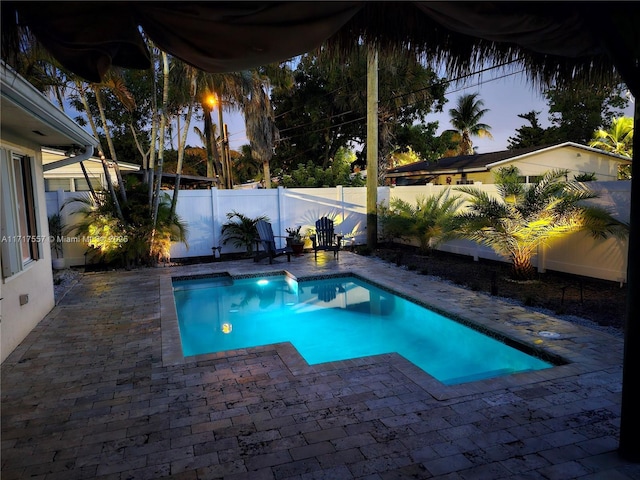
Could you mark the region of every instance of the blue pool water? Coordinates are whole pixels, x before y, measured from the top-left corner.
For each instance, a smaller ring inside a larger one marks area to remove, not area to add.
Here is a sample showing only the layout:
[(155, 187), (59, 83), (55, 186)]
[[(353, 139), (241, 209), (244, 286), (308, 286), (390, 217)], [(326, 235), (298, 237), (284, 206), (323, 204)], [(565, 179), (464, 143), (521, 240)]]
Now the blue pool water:
[(550, 368), (552, 364), (527, 354), (455, 321), (354, 277), (333, 278), (298, 282), (286, 276), (271, 276), (262, 278), (242, 278), (220, 277), (186, 280), (174, 280), (173, 286), (184, 356), (190, 356), (290, 341), (310, 365), (379, 354), (397, 352), (444, 384), (451, 385), (521, 372)]

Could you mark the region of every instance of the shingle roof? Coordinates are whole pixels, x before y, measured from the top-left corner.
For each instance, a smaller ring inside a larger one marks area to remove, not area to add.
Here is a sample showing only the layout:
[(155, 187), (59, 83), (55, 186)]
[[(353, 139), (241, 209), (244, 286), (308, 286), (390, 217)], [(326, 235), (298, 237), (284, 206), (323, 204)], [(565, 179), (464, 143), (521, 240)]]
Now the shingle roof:
[(506, 160), (549, 147), (550, 146), (541, 146), (528, 148), (485, 153), (442, 158), (433, 163), (426, 161), (417, 162), (393, 169), (389, 170), (388, 174), (397, 173), (406, 173), (425, 172), (432, 173), (458, 171), (482, 171), (487, 170), (487, 165)]
[(571, 142), (563, 142), (555, 144), (518, 149), (452, 157), (444, 157), (435, 162), (423, 161), (388, 170), (387, 176), (394, 177), (406, 176), (406, 174), (423, 175), (433, 175), (454, 173), (461, 172), (471, 172), (488, 171), (490, 166), (500, 162), (520, 157), (531, 153), (548, 149), (563, 147), (572, 147), (592, 151), (624, 161), (631, 160), (614, 154)]

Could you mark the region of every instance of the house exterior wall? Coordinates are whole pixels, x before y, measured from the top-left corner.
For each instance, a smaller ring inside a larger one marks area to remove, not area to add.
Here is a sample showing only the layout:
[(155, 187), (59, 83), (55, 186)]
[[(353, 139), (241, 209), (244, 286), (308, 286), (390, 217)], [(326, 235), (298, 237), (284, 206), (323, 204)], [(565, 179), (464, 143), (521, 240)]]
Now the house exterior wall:
[[(56, 187), (61, 187), (66, 191), (77, 191), (75, 179), (79, 181), (84, 185), (86, 181), (81, 169), (78, 164), (73, 164), (50, 171), (44, 173), (45, 182), (50, 180), (60, 180), (60, 182), (56, 182)], [(87, 172), (92, 184), (96, 189), (107, 185), (103, 173), (96, 168), (91, 164), (91, 168), (87, 168)], [(45, 184), (46, 191), (55, 191), (59, 188), (47, 188), (46, 183)], [(112, 181), (116, 182), (115, 173), (112, 171)], [(84, 163), (89, 164), (89, 162)]]
[[(45, 191), (55, 191), (61, 188), (66, 191), (87, 191), (89, 189), (85, 187), (86, 182), (82, 168), (78, 162), (67, 165), (50, 170), (44, 172), (45, 186)], [(97, 159), (93, 157), (84, 161), (83, 164), (92, 184), (96, 188), (107, 187), (103, 164)], [(66, 158), (66, 154), (61, 151), (46, 148), (42, 149), (43, 164), (46, 165)], [(123, 175), (129, 172), (140, 170), (137, 166), (132, 166), (126, 163), (119, 163), (120, 170)], [(117, 184), (117, 174), (114, 165), (109, 162), (108, 165), (109, 174), (112, 182)], [(77, 187), (78, 183), (84, 187), (79, 190)], [(46, 182), (49, 180), (53, 180), (53, 182)]]
[(618, 166), (622, 164), (608, 156), (569, 146), (538, 152), (522, 157), (514, 161), (508, 161), (491, 168), (491, 179), (489, 183), (493, 183), (493, 172), (502, 167), (515, 166), (519, 169), (521, 175), (528, 176), (538, 176), (555, 169), (569, 170), (567, 179), (572, 181), (576, 175), (594, 172), (598, 181), (614, 181), (618, 179)]
[[(12, 352), (27, 335), (54, 306), (53, 278), (51, 260), (51, 252), (48, 242), (43, 241), (40, 250), (41, 257), (25, 266), (23, 270), (7, 278), (2, 278), (0, 296), (0, 313), (1, 317), (0, 330), (0, 353), (2, 362)], [(17, 138), (9, 138), (5, 135), (0, 141), (0, 148), (12, 151), (35, 158), (33, 175), (35, 179), (34, 199), (36, 204), (38, 234), (44, 237), (48, 236), (47, 206), (45, 201), (41, 154), (39, 145), (26, 145)], [(28, 296), (28, 303), (21, 305), (20, 298), (23, 294)]]
[(472, 181), (475, 183), (489, 184), (494, 182), (494, 174), (488, 171), (482, 172), (468, 172), (464, 177), (462, 173), (456, 173), (439, 175), (431, 182), (437, 185), (449, 185), (454, 186), (458, 184), (462, 184), (463, 180)]
[[(570, 145), (563, 145), (556, 148), (544, 149), (509, 160), (502, 161), (488, 166), (489, 170), (477, 171), (457, 172), (453, 171), (440, 174), (434, 172), (435, 177), (430, 182), (436, 185), (449, 185), (464, 184), (464, 179), (469, 183), (493, 184), (495, 177), (495, 172), (502, 167), (516, 166), (524, 177), (538, 177), (551, 170), (560, 169), (569, 171), (567, 178), (572, 181), (576, 175), (595, 173), (597, 181), (613, 181), (618, 179), (618, 170), (620, 166), (632, 163), (623, 159), (619, 159), (590, 148), (580, 148)], [(403, 177), (394, 177), (391, 181), (400, 185), (403, 181)], [(406, 178), (409, 182), (412, 177), (411, 172), (407, 172)], [(428, 174), (423, 172), (419, 178), (423, 178)], [(483, 167), (476, 167), (478, 170)]]

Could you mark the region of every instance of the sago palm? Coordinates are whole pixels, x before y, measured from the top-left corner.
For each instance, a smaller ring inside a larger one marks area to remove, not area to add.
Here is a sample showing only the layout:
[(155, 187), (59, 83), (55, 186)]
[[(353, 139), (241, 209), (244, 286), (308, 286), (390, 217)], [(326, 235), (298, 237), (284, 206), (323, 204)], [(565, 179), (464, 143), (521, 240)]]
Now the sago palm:
[(407, 240), (415, 239), (419, 241), (420, 249), (423, 253), (428, 253), (438, 245), (451, 237), (454, 227), (455, 214), (462, 204), (460, 196), (450, 196), (450, 189), (442, 190), (439, 194), (426, 197), (422, 196), (417, 198), (415, 206), (401, 199), (392, 199), (388, 207), (380, 206), (379, 216), (383, 235), (390, 239), (397, 238)]
[(586, 200), (597, 198), (597, 194), (574, 182), (565, 180), (566, 171), (558, 170), (547, 172), (539, 182), (534, 184), (520, 184), (517, 179), (519, 173), (517, 169), (499, 171), (496, 180), (499, 197), (492, 197), (482, 190), (472, 187), (460, 187), (459, 190), (469, 195), (468, 212), (458, 215), (458, 232), (460, 236), (490, 247), (499, 255), (511, 261), (513, 278), (523, 280), (533, 278), (535, 270), (532, 265), (532, 258), (539, 246), (545, 245), (556, 239), (578, 231), (588, 231), (595, 237), (606, 238), (611, 235), (622, 238), (627, 234), (628, 226), (614, 218), (606, 209), (586, 203)]

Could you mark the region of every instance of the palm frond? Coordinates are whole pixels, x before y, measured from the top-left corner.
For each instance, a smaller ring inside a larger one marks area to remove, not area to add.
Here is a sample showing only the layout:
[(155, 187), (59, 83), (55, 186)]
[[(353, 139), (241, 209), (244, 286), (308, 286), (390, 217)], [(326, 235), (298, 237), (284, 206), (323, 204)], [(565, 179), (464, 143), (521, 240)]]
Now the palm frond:
[(457, 189), (471, 196), (467, 212), (458, 216), (458, 231), (461, 237), (469, 239), (492, 248), (497, 254), (512, 260), (517, 278), (522, 278), (533, 271), (530, 260), (540, 245), (547, 245), (556, 239), (575, 232), (588, 231), (595, 237), (607, 238), (612, 235), (622, 239), (628, 233), (628, 226), (617, 220), (606, 209), (587, 203), (589, 199), (597, 198), (597, 193), (576, 182), (566, 181), (566, 170), (555, 170), (546, 173), (540, 181), (524, 190), (522, 195), (517, 194), (518, 190), (512, 189), (510, 182), (518, 175), (517, 171), (502, 172), (497, 176), (499, 199), (491, 197), (485, 192), (473, 187), (462, 187)]

